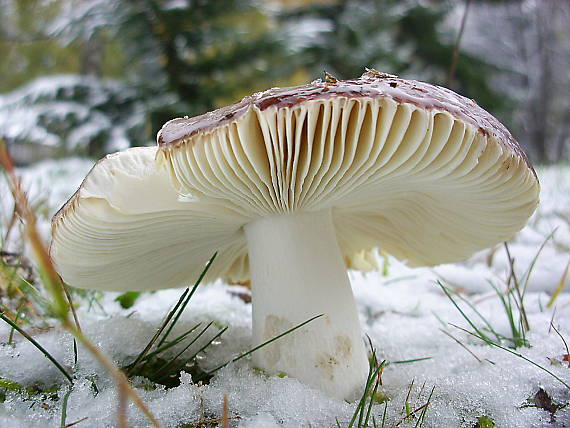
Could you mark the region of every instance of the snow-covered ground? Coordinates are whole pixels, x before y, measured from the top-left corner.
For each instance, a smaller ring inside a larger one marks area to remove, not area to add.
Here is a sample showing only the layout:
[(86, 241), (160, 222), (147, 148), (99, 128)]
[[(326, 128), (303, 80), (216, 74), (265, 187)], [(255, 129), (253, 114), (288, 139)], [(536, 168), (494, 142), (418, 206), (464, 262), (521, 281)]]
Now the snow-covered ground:
[[(515, 351), (550, 371), (553, 375), (504, 350), (487, 345), (450, 324), (473, 330), (436, 283), (437, 279), (462, 292), (498, 334), (510, 335), (507, 315), (489, 281), (504, 290), (510, 267), (503, 246), (479, 253), (463, 263), (432, 268), (411, 269), (391, 258), (385, 273), (350, 273), (364, 332), (370, 337), (380, 360), (394, 362), (430, 357), (420, 361), (388, 365), (383, 372), (381, 394), (390, 400), (372, 407), (378, 426), (382, 426), (382, 413), (387, 408), (385, 427), (485, 427), (479, 417), (488, 416), (500, 428), (570, 427), (570, 390), (552, 375), (570, 385), (570, 367), (563, 360), (568, 351), (561, 338), (550, 325), (551, 321), (565, 339), (570, 342), (570, 286), (557, 298), (553, 307), (546, 306), (570, 261), (570, 167), (552, 167), (538, 170), (542, 186), (541, 205), (529, 224), (509, 245), (518, 278), (523, 278), (538, 250), (551, 233), (529, 279), (524, 302), (530, 327), (527, 337), (531, 347), (520, 347)], [(270, 377), (252, 369), (247, 358), (220, 370), (208, 385), (195, 385), (189, 375), (182, 373), (180, 386), (169, 389), (134, 379), (139, 393), (165, 427), (184, 427), (221, 416), (224, 393), (228, 396), (231, 426), (246, 428), (301, 427), (329, 427), (347, 427), (356, 405), (328, 397), (290, 378)], [(0, 427), (60, 427), (63, 403), (69, 385), (52, 364), (27, 341), (18, 336), (14, 347), (6, 344), (10, 328), (2, 322), (0, 326), (0, 377), (27, 386), (41, 383), (43, 390), (56, 385), (54, 391), (37, 394), (7, 391), (0, 409)], [(131, 308), (123, 310), (114, 299), (118, 294), (106, 293), (96, 306), (82, 301), (78, 313), (84, 332), (120, 366), (128, 364), (139, 353), (182, 291), (168, 290), (142, 295)], [(56, 328), (35, 334), (35, 338), (57, 359), (72, 369), (77, 379), (68, 396), (66, 424), (83, 419), (76, 427), (114, 427), (118, 396), (109, 375), (80, 347), (78, 362), (74, 367), (72, 341), (69, 335)], [(215, 320), (217, 325), (230, 326), (220, 341), (198, 357), (203, 369), (211, 368), (250, 348), (251, 305), (236, 295), (240, 288), (219, 283), (199, 288), (174, 331), (180, 333), (201, 321)], [(49, 217), (71, 195), (93, 163), (88, 160), (47, 161), (22, 171), (24, 182), (41, 217), (40, 230), (49, 237)], [(13, 206), (4, 182), (0, 182), (0, 221), (5, 226)], [(132, 403), (129, 408), (131, 427), (151, 426)], [(411, 412), (425, 404), (434, 389), (422, 426), (418, 422), (419, 411), (406, 419), (406, 401)], [(478, 327), (484, 322), (465, 305), (461, 306)], [(549, 413), (545, 392), (553, 406), (566, 406)]]

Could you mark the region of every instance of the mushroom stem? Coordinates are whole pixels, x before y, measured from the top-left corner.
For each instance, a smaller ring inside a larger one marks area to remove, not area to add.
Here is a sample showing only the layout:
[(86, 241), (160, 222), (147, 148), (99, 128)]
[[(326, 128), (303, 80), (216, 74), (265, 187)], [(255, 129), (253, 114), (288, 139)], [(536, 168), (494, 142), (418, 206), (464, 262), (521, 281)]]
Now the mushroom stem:
[(253, 356), (254, 364), (272, 374), (283, 372), (334, 397), (352, 400), (364, 384), (368, 367), (366, 351), (361, 334), (356, 306), (343, 259), (337, 241), (330, 209), (319, 211), (260, 218), (245, 226), (248, 245), (253, 297), (253, 345), (258, 345), (320, 313), (324, 316), (255, 352)]

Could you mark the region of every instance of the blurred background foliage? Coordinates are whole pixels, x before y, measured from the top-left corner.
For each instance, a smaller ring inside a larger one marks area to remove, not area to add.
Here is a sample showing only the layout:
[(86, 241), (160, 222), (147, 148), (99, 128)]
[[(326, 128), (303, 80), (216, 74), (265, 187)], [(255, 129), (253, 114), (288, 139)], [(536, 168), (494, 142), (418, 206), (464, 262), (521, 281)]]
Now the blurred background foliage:
[[(447, 86), (476, 101), (504, 121), (537, 162), (549, 162), (568, 158), (570, 135), (570, 29), (570, 3), (566, 0), (453, 1), (449, 0), (271, 0), (0, 0), (0, 75), (0, 137), (5, 138), (18, 162), (26, 163), (46, 157), (76, 154), (96, 156), (125, 147), (152, 143), (161, 124), (174, 117), (200, 114), (267, 87), (300, 84), (321, 77), (324, 69), (338, 78), (358, 77), (366, 67)], [(468, 12), (453, 79), (447, 78), (464, 11)]]

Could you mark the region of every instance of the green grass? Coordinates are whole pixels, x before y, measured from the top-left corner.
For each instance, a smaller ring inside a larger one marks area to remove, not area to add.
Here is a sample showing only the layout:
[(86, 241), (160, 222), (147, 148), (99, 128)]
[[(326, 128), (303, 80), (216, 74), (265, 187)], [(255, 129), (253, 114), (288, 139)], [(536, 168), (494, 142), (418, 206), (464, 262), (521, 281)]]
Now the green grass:
[(477, 422), (474, 428), (494, 428), (495, 424), (493, 419), (487, 416), (482, 416), (477, 419)]
[[(154, 383), (161, 383), (169, 387), (175, 386), (182, 370), (190, 372), (195, 382), (207, 382), (218, 370), (249, 356), (254, 352), (313, 321), (323, 315), (318, 315), (243, 353), (208, 371), (200, 370), (196, 358), (222, 337), (227, 327), (218, 326), (215, 322), (193, 324), (184, 331), (174, 334), (179, 328), (183, 312), (188, 309), (192, 297), (215, 258), (215, 253), (194, 285), (186, 289), (151, 339), (132, 362), (123, 369), (130, 376), (142, 376)], [(530, 277), (538, 258), (550, 235), (540, 248), (522, 277), (516, 277), (513, 260), (506, 244), (505, 249), (509, 258), (510, 274), (505, 287), (490, 283), (493, 288), (509, 323), (509, 335), (500, 334), (493, 326), (466, 297), (439, 282), (437, 283), (469, 325), (472, 331), (457, 327), (486, 344), (504, 350), (544, 371), (559, 381), (565, 388), (570, 389), (568, 383), (543, 366), (515, 350), (529, 345), (525, 335), (530, 327), (524, 306), (524, 300)], [(58, 281), (47, 298), (34, 282), (21, 276), (21, 267), (27, 264), (21, 259), (17, 260), (18, 266), (10, 266), (1, 259), (4, 277), (8, 278), (12, 296), (22, 295), (25, 299), (13, 298), (14, 305), (2, 308), (0, 314), (3, 321), (11, 326), (7, 344), (14, 344), (14, 339), (19, 334), (30, 342), (54, 364), (70, 384), (63, 383), (58, 385), (61, 408), (60, 427), (66, 427), (78, 424), (85, 419), (67, 423), (67, 403), (73, 391), (73, 376), (26, 331), (37, 323), (46, 325), (49, 320), (68, 317), (54, 303), (53, 293), (62, 293), (57, 289)], [(424, 425), (435, 388), (424, 390), (425, 385), (421, 387), (419, 394), (412, 394), (414, 386), (412, 382), (402, 406), (400, 419), (387, 422), (388, 406), (394, 404), (381, 388), (382, 371), (389, 365), (409, 364), (432, 359), (428, 356), (400, 361), (377, 361), (376, 352), (372, 349), (368, 374), (361, 397), (355, 405), (354, 414), (342, 425), (348, 428), (368, 428), (408, 426), (419, 428)], [(32, 387), (23, 386), (8, 379), (0, 379), (0, 403), (6, 393), (29, 394)], [(104, 311), (99, 302), (101, 293), (74, 291), (91, 307)], [(132, 308), (141, 294), (137, 292), (127, 292), (116, 298), (117, 302), (125, 309)], [(483, 416), (478, 418), (476, 428), (491, 428), (495, 426), (492, 418)], [(188, 426), (216, 426), (218, 419), (213, 419)], [(40, 309), (41, 315), (35, 318), (26, 315), (30, 307)], [(397, 278), (386, 281), (385, 285), (412, 278), (414, 276)], [(94, 394), (99, 393), (95, 381), (91, 378)], [(564, 343), (568, 354), (568, 347), (559, 331), (552, 326)], [(569, 266), (559, 284), (565, 284)], [(43, 387), (37, 390), (43, 394), (50, 390)], [(50, 273), (42, 272), (43, 281)], [(342, 426), (337, 419), (337, 428)], [(445, 332), (460, 344), (457, 339)]]
[[(509, 278), (506, 284), (507, 288), (503, 293), (498, 289), (492, 281), (488, 282), (495, 291), (508, 320), (511, 332), (511, 336), (505, 336), (497, 332), (491, 324), (477, 309), (469, 300), (444, 285), (438, 279), (437, 284), (473, 330), (473, 332), (459, 326), (449, 323), (454, 327), (480, 340), (487, 345), (503, 350), (523, 360), (547, 373), (561, 383), (565, 388), (570, 389), (570, 385), (544, 366), (515, 351), (518, 348), (531, 346), (526, 338), (526, 333), (530, 328), (524, 305), (524, 298), (527, 291), (529, 279), (539, 257), (546, 244), (553, 236), (553, 231), (542, 243), (525, 272), (522, 281), (517, 278), (514, 267), (515, 260), (511, 256), (508, 245), (504, 244), (509, 261), (510, 271)], [(470, 308), (483, 325), (478, 325), (466, 312), (461, 306), (460, 302)], [(565, 340), (556, 329), (567, 350), (569, 350)]]
[(142, 293), (141, 292), (133, 291), (129, 291), (122, 294), (115, 298), (115, 302), (116, 301), (120, 304), (123, 309), (127, 309), (132, 307), (135, 303)]
[[(165, 361), (161, 358), (164, 352), (173, 346), (180, 343), (188, 337), (198, 326), (197, 324), (176, 338), (166, 346), (163, 346), (194, 294), (218, 254), (214, 253), (192, 287), (188, 287), (182, 294), (173, 308), (167, 315), (159, 328), (133, 362), (125, 367), (123, 369), (129, 377), (140, 375), (152, 376), (149, 378), (158, 383), (162, 383), (167, 375), (172, 375), (171, 371), (164, 373), (165, 368), (174, 364), (176, 359), (181, 353), (175, 357)], [(183, 352), (204, 334), (213, 323), (209, 323), (182, 352)], [(159, 373), (155, 372), (158, 367)], [(152, 374), (157, 373), (156, 377)]]
[[(117, 425), (124, 428), (127, 424), (126, 411), (126, 405), (129, 399), (139, 408), (156, 428), (161, 426), (137, 393), (130, 385), (124, 375), (104, 353), (83, 334), (75, 317), (75, 323), (70, 321), (69, 314), (72, 303), (63, 283), (52, 262), (47, 249), (38, 231), (35, 213), (29, 202), (26, 194), (16, 173), (14, 165), (8, 153), (4, 141), (0, 139), (0, 162), (8, 182), (15, 204), (14, 210), (22, 221), (25, 241), (31, 247), (42, 284), (48, 296), (48, 313), (55, 320), (91, 353), (95, 358), (112, 376), (116, 384), (119, 395), (119, 405), (117, 409)], [(2, 319), (9, 324), (42, 352), (62, 373), (73, 384), (73, 379), (48, 352), (28, 334), (2, 312)]]
[[(511, 330), (511, 336), (506, 336), (498, 332), (486, 317), (466, 298), (459, 293), (452, 290), (437, 279), (436, 283), (441, 289), (479, 338), (485, 342), (505, 343), (510, 347), (514, 349), (524, 346), (529, 346), (526, 336), (526, 329), (524, 325), (523, 316), (520, 310), (514, 310), (513, 301), (513, 292), (508, 290), (506, 296), (502, 293), (489, 281), (490, 284), (494, 289), (501, 303), (509, 323)], [(471, 310), (477, 318), (481, 324), (479, 324), (471, 317), (466, 312), (461, 303)], [(519, 302), (516, 307), (523, 307), (523, 302)]]
[[(509, 274), (505, 286), (505, 290), (501, 290), (492, 280), (487, 281), (496, 294), (500, 302), (508, 322), (510, 330), (510, 336), (500, 334), (469, 300), (445, 285), (438, 279), (437, 284), (473, 330), (476, 336), (481, 338), (485, 343), (494, 343), (514, 349), (530, 346), (526, 336), (531, 327), (526, 312), (524, 299), (527, 291), (530, 278), (540, 255), (548, 242), (553, 238), (555, 231), (553, 231), (543, 241), (528, 266), (522, 278), (518, 278), (515, 269), (515, 260), (511, 255), (508, 244), (504, 242), (504, 248), (509, 262)], [(468, 316), (462, 305), (470, 309), (479, 322)]]
[[(376, 352), (370, 340), (368, 338), (370, 347), (369, 368), (367, 377), (362, 394), (356, 405), (354, 412), (350, 420), (346, 423), (346, 428), (386, 428), (387, 411), (390, 400), (390, 398), (379, 391), (382, 381), (382, 374), (384, 369), (391, 364), (408, 364), (431, 359), (431, 357), (427, 357), (401, 361), (389, 362), (385, 360), (378, 362)], [(392, 426), (398, 426), (405, 422), (415, 421), (415, 428), (422, 427), (428, 410), (435, 387), (433, 387), (426, 402), (413, 409), (410, 396), (414, 383), (412, 380), (402, 407), (403, 416), (402, 419)], [(379, 421), (373, 413), (373, 409), (374, 405), (383, 405), (382, 418)], [(336, 422), (337, 428), (343, 428), (337, 417)], [(424, 387), (422, 387), (417, 397), (420, 398)]]
[(6, 317), (2, 311), (0, 311), (0, 319), (1, 319), (8, 324), (19, 333), (34, 346), (51, 362), (70, 383), (73, 384), (73, 379), (61, 364), (42, 346), (31, 336), (13, 321)]
[(487, 340), (475, 333), (469, 331), (460, 327), (450, 324), (455, 327), (483, 341), (487, 344), (496, 348), (501, 349), (517, 357), (522, 359), (538, 368), (547, 373), (558, 381), (566, 388), (570, 391), (570, 385), (562, 379), (542, 365), (533, 361), (521, 354), (509, 348), (503, 346), (490, 340)]
[[(371, 355), (369, 359), (369, 369), (363, 392), (350, 421), (348, 423), (347, 428), (358, 428), (377, 427), (377, 425), (375, 417), (371, 415), (372, 408), (375, 401), (376, 394), (381, 381), (381, 374), (386, 364), (386, 360), (379, 363), (376, 356), (375, 350), (371, 345)], [(336, 423), (338, 428), (341, 428), (341, 425), (337, 418)], [(381, 425), (384, 426), (384, 421)], [(387, 401), (385, 405), (387, 407)]]
[[(484, 328), (478, 328), (475, 324), (460, 307), (454, 299), (448, 289), (440, 283), (438, 283), (448, 297), (458, 310), (474, 331), (470, 331), (454, 324), (449, 323), (452, 326), (480, 340), (486, 344), (496, 348), (501, 349), (518, 357), (524, 360), (552, 376), (568, 389), (570, 389), (570, 386), (566, 382), (542, 365), (531, 360), (520, 353), (513, 350), (517, 348), (513, 346), (517, 343), (514, 339), (505, 337), (499, 334), (490, 327), (488, 329)], [(495, 335), (498, 341), (495, 341), (488, 336), (484, 331), (489, 331)], [(507, 340), (512, 346), (505, 346), (501, 343)], [(527, 342), (524, 344), (528, 346)]]
[[(179, 386), (179, 374), (183, 371), (191, 374), (194, 382), (207, 383), (215, 373), (224, 367), (248, 356), (265, 346), (289, 334), (322, 316), (318, 315), (286, 331), (208, 371), (202, 370), (197, 363), (197, 357), (219, 339), (227, 331), (228, 327), (222, 327), (212, 335), (211, 331), (215, 326), (215, 322), (211, 321), (204, 326), (200, 323), (195, 324), (191, 328), (169, 341), (169, 337), (204, 277), (218, 254), (214, 254), (211, 258), (193, 286), (186, 289), (182, 294), (173, 308), (167, 315), (157, 331), (132, 363), (123, 368), (128, 377), (143, 376), (155, 383), (171, 387)], [(183, 348), (173, 355), (167, 352), (176, 346), (184, 344)], [(192, 350), (192, 346), (202, 339), (206, 341), (198, 349)]]

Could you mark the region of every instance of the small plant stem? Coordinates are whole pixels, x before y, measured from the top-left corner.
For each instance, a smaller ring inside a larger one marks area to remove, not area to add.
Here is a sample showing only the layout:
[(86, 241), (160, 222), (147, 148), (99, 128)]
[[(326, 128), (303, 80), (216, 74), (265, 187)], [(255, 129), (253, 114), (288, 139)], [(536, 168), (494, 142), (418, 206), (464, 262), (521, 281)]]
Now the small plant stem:
[(385, 426), (386, 417), (387, 413), (387, 409), (388, 401), (386, 401), (383, 413), (382, 422), (382, 428), (386, 427)]
[(549, 240), (552, 239), (558, 228), (555, 228), (545, 239), (540, 246), (524, 276), (524, 284), (522, 288), (522, 296), (525, 296), (531, 274), (534, 268), (539, 257), (546, 245)]
[(570, 351), (567, 343), (565, 339), (559, 331), (554, 325), (552, 321), (551, 320), (550, 325), (561, 339), (564, 345), (566, 351), (566, 355), (567, 355), (569, 359), (568, 362), (568, 366), (570, 369)]
[(65, 428), (66, 424), (67, 406), (69, 397), (72, 391), (71, 387), (70, 387), (63, 397), (62, 406), (62, 410), (60, 424), (61, 428)]
[(375, 395), (378, 389), (380, 383), (380, 379), (379, 376), (375, 376), (375, 380), (374, 387), (371, 393), (368, 407), (366, 415), (364, 422), (364, 426), (368, 426), (368, 423), (370, 416)]
[(58, 361), (53, 358), (49, 352), (44, 348), (32, 337), (26, 332), (11, 320), (7, 317), (6, 317), (2, 311), (0, 311), (0, 318), (7, 323), (14, 329), (17, 331), (38, 349), (47, 358), (53, 363), (56, 367), (66, 378), (73, 385), (73, 380), (72, 378)]
[(448, 74), (447, 79), (447, 86), (449, 87), (452, 83), (459, 57), (459, 52), (461, 41), (464, 31), (466, 24), (470, 4), (472, 0), (466, 0), (465, 8), (463, 14), (459, 32), (457, 37), (452, 56), (452, 60)]
[(229, 428), (229, 413), (228, 398), (227, 394), (224, 394), (223, 404), (222, 423), (222, 428)]
[(88, 417), (84, 417), (74, 422), (68, 424), (63, 428), (69, 428), (74, 426), (82, 422), (83, 422), (88, 419)]
[[(77, 330), (81, 331), (81, 327), (79, 321), (73, 302), (71, 295), (67, 286), (63, 282), (60, 276), (60, 280), (69, 306), (71, 310), (75, 325)], [(77, 342), (75, 338), (73, 340), (74, 364), (77, 364), (78, 358), (78, 353)]]
[(419, 393), (418, 391), (417, 400), (419, 400), (420, 399), (423, 392), (425, 388), (426, 383), (425, 379), (421, 387)]
[[(15, 329), (14, 327), (11, 327), (8, 339), (8, 345), (12, 345), (13, 338)], [(21, 305), (18, 309), (18, 310), (14, 319), (14, 323), (17, 324), (20, 315), (21, 313), (22, 307)]]
[(119, 399), (117, 410), (117, 422), (118, 428), (128, 428), (127, 401), (128, 403), (127, 396), (127, 392), (122, 384), (118, 385)]
[(409, 405), (409, 402), (408, 402), (414, 383), (415, 380), (413, 378), (412, 381), (409, 387), (404, 403), (402, 407), (402, 411), (406, 411), (406, 406)]
[(72, 297), (67, 286), (66, 286), (60, 278), (61, 284), (62, 282), (64, 292), (70, 309), (71, 309), (72, 314), (76, 328), (80, 331), (81, 331), (81, 327), (79, 321), (73, 302)]
[(405, 364), (423, 361), (430, 360), (434, 357), (429, 356), (431, 357), (424, 357), (413, 359), (408, 360), (392, 361), (388, 362), (387, 365), (392, 364)]
[(554, 319), (556, 312), (556, 311), (557, 308), (555, 306), (550, 320), (548, 332), (548, 334), (550, 334), (553, 324)]
[[(8, 154), (4, 141), (0, 138), (0, 163), (7, 172), (11, 191), (17, 206), (18, 212), (24, 221), (25, 231), (34, 252), (43, 282), (51, 298), (51, 309), (55, 317), (59, 319), (62, 327), (73, 335), (99, 362), (114, 378), (118, 387), (119, 395), (124, 394), (129, 396), (133, 402), (137, 405), (156, 428), (161, 428), (160, 424), (134, 390), (130, 386), (125, 376), (99, 348), (95, 345), (75, 326), (69, 320), (68, 314), (69, 308), (65, 297), (64, 286), (52, 262), (48, 252), (37, 230), (35, 216), (30, 207), (27, 197), (15, 172), (13, 164)], [(2, 319), (12, 325), (39, 349), (55, 364), (71, 383), (74, 383), (71, 377), (36, 341), (0, 312)]]
[[(446, 295), (463, 317), (475, 331), (483, 337), (484, 337), (488, 340), (490, 340), (471, 320), (464, 312), (459, 306), (446, 287), (439, 281), (435, 282), (440, 286)], [(475, 312), (483, 321), (487, 326), (491, 332), (493, 332), (498, 341), (500, 340), (499, 336), (495, 332), (489, 324), (487, 320), (478, 312), (476, 308), (460, 296), (458, 295), (459, 298), (470, 306)]]

